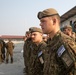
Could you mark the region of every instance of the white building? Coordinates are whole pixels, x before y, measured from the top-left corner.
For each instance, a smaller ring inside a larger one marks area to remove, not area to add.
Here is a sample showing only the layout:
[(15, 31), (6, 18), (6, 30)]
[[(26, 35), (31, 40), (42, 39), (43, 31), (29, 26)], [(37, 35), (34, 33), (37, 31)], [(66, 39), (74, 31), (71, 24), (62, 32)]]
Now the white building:
[(66, 25), (71, 25), (73, 29), (73, 31), (75, 31), (76, 32), (75, 28), (76, 24), (76, 6), (74, 7), (65, 13), (60, 17), (61, 19), (61, 28), (62, 28)]

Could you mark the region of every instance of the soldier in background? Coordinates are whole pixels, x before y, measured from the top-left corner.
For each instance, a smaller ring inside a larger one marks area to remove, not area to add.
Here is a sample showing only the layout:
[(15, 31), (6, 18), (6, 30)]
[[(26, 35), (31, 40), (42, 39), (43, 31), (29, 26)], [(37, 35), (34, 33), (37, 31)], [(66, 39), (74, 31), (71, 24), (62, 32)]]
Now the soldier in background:
[[(12, 64), (13, 62), (13, 55), (14, 43), (10, 40), (12, 39), (8, 39), (8, 42), (6, 44), (6, 50), (7, 48), (6, 57), (6, 62), (7, 64), (9, 60), (9, 58)], [(10, 55), (10, 58), (9, 57)]]
[(74, 26), (74, 30), (76, 34), (76, 21), (75, 20), (73, 24)]
[(28, 75), (43, 75), (43, 71), (44, 61), (44, 57), (43, 53), (45, 50), (46, 44), (43, 40), (43, 34), (41, 29), (36, 27), (33, 27), (29, 28), (29, 29), (31, 33), (31, 36), (32, 44), (30, 44), (29, 48), (30, 46), (30, 57), (28, 69)]
[(4, 40), (2, 40), (3, 46), (1, 52), (2, 50), (2, 57), (4, 63), (5, 60), (5, 54), (6, 42), (5, 44)]
[[(28, 68), (27, 63), (28, 65), (28, 59), (27, 61), (29, 54), (28, 52), (30, 51), (28, 51), (30, 42), (31, 40), (30, 36), (30, 32), (28, 31), (27, 30), (24, 38), (24, 41), (23, 52), (24, 63), (24, 67), (23, 72), (26, 73), (27, 73)], [(28, 47), (28, 48), (27, 49), (27, 47)]]
[(75, 43), (76, 41), (76, 21), (74, 21), (74, 29), (75, 33), (74, 31), (75, 37)]
[(6, 45), (3, 39), (1, 38), (0, 37), (0, 42), (2, 45), (1, 50), (2, 56), (1, 54), (2, 62), (4, 62), (5, 58), (5, 51)]
[(50, 41), (49, 42), (47, 45), (46, 49), (44, 53), (44, 70), (43, 68), (44, 75), (76, 75), (76, 46), (74, 41), (73, 40), (73, 39), (66, 35), (62, 32), (60, 30), (60, 17), (58, 13), (55, 9), (51, 8), (47, 9), (44, 10), (39, 12), (37, 16), (38, 16), (38, 18), (40, 21), (40, 25), (42, 29), (44, 34), (49, 34)]
[(63, 32), (63, 33), (71, 37), (71, 39), (72, 37), (75, 42), (76, 37), (75, 36), (75, 32), (73, 32), (72, 27), (70, 25), (66, 25), (65, 27), (64, 25)]
[(45, 36), (43, 36), (43, 40), (46, 44), (47, 40), (47, 35)]
[(0, 64), (1, 64), (3, 60), (2, 59), (2, 50), (3, 44), (1, 40), (0, 41)]

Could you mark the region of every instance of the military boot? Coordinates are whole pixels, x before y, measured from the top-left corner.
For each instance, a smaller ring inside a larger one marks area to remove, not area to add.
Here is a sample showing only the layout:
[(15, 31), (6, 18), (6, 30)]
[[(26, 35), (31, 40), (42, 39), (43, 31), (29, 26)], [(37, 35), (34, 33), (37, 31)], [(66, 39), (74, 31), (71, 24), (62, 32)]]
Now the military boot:
[(0, 54), (0, 65), (2, 63), (2, 59)]
[(13, 58), (11, 56), (11, 63), (13, 63)]
[(6, 59), (6, 64), (8, 64), (8, 59)]

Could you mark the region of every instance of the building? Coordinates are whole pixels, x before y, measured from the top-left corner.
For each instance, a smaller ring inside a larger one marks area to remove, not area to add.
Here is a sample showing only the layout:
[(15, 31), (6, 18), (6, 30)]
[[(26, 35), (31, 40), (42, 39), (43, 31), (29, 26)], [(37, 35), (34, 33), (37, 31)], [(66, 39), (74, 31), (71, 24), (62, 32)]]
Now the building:
[(23, 40), (24, 36), (12, 35), (1, 35), (0, 38), (4, 40), (5, 42), (9, 41), (7, 40), (10, 39), (14, 42), (16, 43), (21, 42), (25, 41), (24, 40), (24, 38)]
[(73, 29), (73, 31), (75, 31), (76, 33), (76, 6), (74, 7), (65, 13), (60, 17), (61, 19), (61, 28), (62, 28), (66, 25), (71, 25)]

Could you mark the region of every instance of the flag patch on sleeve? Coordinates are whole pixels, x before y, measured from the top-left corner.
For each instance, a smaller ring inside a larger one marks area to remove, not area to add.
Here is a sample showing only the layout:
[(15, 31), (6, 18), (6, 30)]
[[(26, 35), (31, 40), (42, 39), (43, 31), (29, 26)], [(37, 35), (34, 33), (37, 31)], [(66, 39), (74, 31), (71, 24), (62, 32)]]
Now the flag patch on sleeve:
[(64, 53), (65, 49), (64, 45), (61, 45), (58, 50), (57, 53), (59, 57)]
[(42, 55), (42, 51), (41, 50), (38, 54), (38, 57)]

